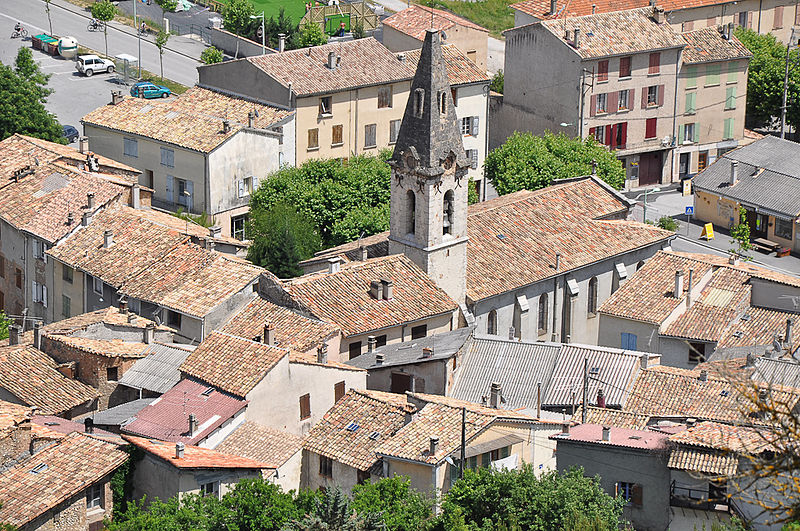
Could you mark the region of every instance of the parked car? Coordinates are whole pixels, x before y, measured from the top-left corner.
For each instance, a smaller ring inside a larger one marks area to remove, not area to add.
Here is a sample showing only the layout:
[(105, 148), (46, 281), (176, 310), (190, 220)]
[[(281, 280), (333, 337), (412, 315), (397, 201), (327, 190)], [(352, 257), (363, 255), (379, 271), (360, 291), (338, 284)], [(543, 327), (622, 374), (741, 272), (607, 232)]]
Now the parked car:
[(115, 69), (115, 63), (109, 60), (101, 58), (95, 55), (83, 55), (78, 57), (76, 65), (76, 70), (81, 73), (89, 77), (98, 72), (105, 72), (112, 73)]
[(68, 125), (63, 125), (63, 138), (65, 138), (71, 143), (80, 137), (78, 130), (74, 126)]
[(138, 82), (131, 87), (130, 94), (134, 97), (141, 97), (150, 99), (155, 98), (165, 98), (170, 96), (171, 92), (169, 88), (164, 86), (154, 84), (150, 82)]

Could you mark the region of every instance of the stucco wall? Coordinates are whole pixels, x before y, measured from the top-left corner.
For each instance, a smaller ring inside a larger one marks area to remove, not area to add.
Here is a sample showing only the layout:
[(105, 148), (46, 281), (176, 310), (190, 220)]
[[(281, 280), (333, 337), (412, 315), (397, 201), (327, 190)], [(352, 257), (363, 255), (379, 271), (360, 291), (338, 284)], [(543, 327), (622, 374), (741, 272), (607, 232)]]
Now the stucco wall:
[(451, 360), (438, 360), (424, 363), (402, 365), (370, 370), (367, 379), (367, 389), (387, 392), (391, 391), (392, 374), (399, 373), (411, 375), (415, 385), (415, 391), (433, 394), (446, 395), (448, 368)]
[[(20, 315), (26, 304), (28, 277), (25, 273), (25, 254), (26, 246), (25, 237), (3, 220), (0, 220), (0, 255), (5, 258), (4, 278), (0, 275), (0, 290), (4, 297), (4, 309), (7, 314)], [(18, 268), (22, 276), (21, 288), (16, 285), (16, 272)]]
[(631, 333), (637, 336), (636, 344), (637, 350), (641, 351), (657, 353), (661, 352), (660, 338), (658, 332), (658, 325), (623, 318), (600, 313), (599, 318), (599, 331), (597, 344), (601, 346), (621, 348), (621, 333)]
[(302, 467), (303, 451), (299, 450), (282, 465), (277, 470), (278, 477), (272, 481), (280, 486), (285, 493), (291, 490), (298, 491), (301, 487), (301, 479)]
[(198, 67), (199, 85), (226, 90), (236, 94), (252, 98), (262, 102), (284, 108), (292, 107), (292, 97), (288, 88), (283, 86), (275, 80), (253, 65), (246, 59), (241, 59), (237, 61), (227, 61), (210, 65), (203, 65)]
[(349, 348), (350, 344), (361, 341), (361, 352), (365, 353), (367, 350), (368, 336), (373, 335), (378, 336), (386, 334), (387, 338), (387, 344), (411, 340), (411, 328), (425, 324), (427, 327), (427, 336), (435, 334), (447, 332), (453, 329), (458, 325), (454, 323), (455, 316), (450, 313), (412, 322), (399, 326), (368, 332), (364, 334), (355, 335), (342, 338), (340, 346), (341, 359), (345, 360), (349, 359)]

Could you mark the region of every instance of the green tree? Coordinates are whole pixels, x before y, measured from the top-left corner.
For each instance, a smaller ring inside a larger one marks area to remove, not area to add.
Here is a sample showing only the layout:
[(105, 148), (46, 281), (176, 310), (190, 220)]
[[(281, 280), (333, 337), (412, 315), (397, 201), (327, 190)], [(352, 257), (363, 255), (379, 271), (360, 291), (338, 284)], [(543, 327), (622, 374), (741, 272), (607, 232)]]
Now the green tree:
[(351, 32), (355, 40), (364, 38), (366, 35), (362, 18), (358, 17), (355, 21), (351, 26)]
[(679, 222), (670, 216), (664, 215), (659, 218), (657, 224), (658, 227), (665, 230), (669, 230), (675, 232), (679, 229)]
[(278, 531), (290, 520), (301, 518), (305, 514), (295, 502), (292, 492), (284, 493), (279, 486), (260, 479), (246, 479), (241, 481), (223, 497), (219, 505), (219, 509), (211, 518), (211, 529), (226, 529), (242, 531)]
[(371, 512), (359, 513), (354, 510), (348, 497), (342, 491), (340, 487), (336, 486), (327, 490), (311, 512), (301, 519), (292, 521), (284, 528), (288, 531), (319, 531), (323, 530), (350, 531), (377, 531), (387, 529), (380, 514)]
[(108, 57), (107, 32), (109, 22), (114, 19), (117, 9), (109, 0), (101, 0), (91, 5), (91, 13), (94, 18), (104, 23), (103, 23), (105, 46), (105, 56)]
[(730, 234), (732, 238), (737, 245), (737, 247), (729, 250), (729, 252), (736, 254), (746, 260), (751, 258), (747, 254), (753, 247), (750, 241), (750, 228), (747, 219), (747, 211), (742, 207), (740, 207), (739, 214), (739, 223), (730, 229)]
[(485, 174), (500, 195), (525, 189), (534, 190), (548, 186), (555, 180), (591, 174), (593, 160), (597, 165), (597, 175), (604, 181), (616, 189), (620, 189), (624, 186), (625, 173), (621, 163), (614, 154), (590, 137), (584, 140), (570, 138), (562, 133), (555, 135), (548, 131), (543, 136), (535, 136), (528, 132), (516, 132), (501, 146), (491, 151), (484, 162)]
[(467, 527), (477, 529), (528, 529), (535, 530), (578, 529), (600, 531), (618, 530), (621, 520), (622, 508), (625, 502), (622, 498), (613, 498), (603, 491), (597, 477), (592, 478), (584, 477), (582, 469), (574, 468), (562, 473), (554, 471), (546, 473), (537, 478), (532, 467), (526, 464), (521, 470), (499, 471), (482, 468), (477, 471), (465, 471), (464, 478), (456, 482), (444, 498), (437, 528), (445, 530), (445, 522), (460, 522), (462, 518)]
[(157, 498), (153, 500), (145, 507), (147, 501), (144, 497), (138, 501), (129, 502), (125, 510), (119, 514), (115, 514), (113, 520), (105, 520), (104, 525), (110, 531), (184, 531), (190, 529), (194, 531), (203, 531), (212, 529), (209, 524), (209, 515), (219, 513), (219, 501), (209, 497), (201, 497), (197, 495), (183, 496), (179, 502), (176, 496), (164, 502)]
[(327, 43), (328, 39), (324, 32), (319, 24), (308, 21), (300, 27), (298, 34), (298, 47), (302, 48), (323, 45)]
[(493, 76), (491, 82), (490, 86), (490, 90), (498, 93), (502, 94), (504, 89), (504, 74), (502, 68)]
[(305, 216), (300, 214), (290, 204), (277, 203), (267, 210), (251, 210), (248, 226), (248, 236), (253, 242), (249, 248), (247, 258), (254, 263), (269, 270), (280, 278), (288, 278), (298, 276), (302, 273), (299, 262), (312, 256), (320, 247), (320, 238), (314, 226)]
[(51, 1), (53, 0), (45, 0), (45, 10), (48, 18), (49, 30), (51, 36), (53, 33), (51, 15), (50, 9)]
[(286, 15), (284, 7), (281, 7), (276, 21), (273, 15), (265, 24), (265, 28), (268, 38), (269, 46), (275, 49), (279, 48), (279, 35), (282, 34), (286, 37), (286, 43), (292, 42), (294, 36), (297, 32), (297, 25), (294, 24), (290, 16)]
[(52, 90), (46, 86), (50, 76), (42, 73), (34, 60), (30, 48), (20, 48), (17, 55), (14, 68), (0, 64), (0, 139), (4, 139), (16, 133), (24, 134), (51, 141), (64, 143), (62, 128), (54, 116), (45, 109), (45, 103)]
[(3, 311), (0, 311), (0, 340), (8, 339), (9, 335), (9, 327), (12, 322), (6, 315)]
[(165, 47), (170, 37), (170, 34), (162, 29), (158, 33), (155, 40), (155, 44), (159, 51), (160, 69), (162, 83), (164, 78), (163, 69), (163, 55)]
[(221, 51), (213, 46), (210, 46), (202, 52), (200, 57), (201, 61), (205, 64), (210, 64), (219, 63), (223, 61), (224, 57), (222, 51)]
[(352, 501), (351, 506), (357, 514), (366, 514), (371, 513), (380, 514), (387, 531), (415, 531), (424, 529), (433, 517), (433, 499), (419, 492), (412, 489), (408, 477), (396, 476), (390, 478), (385, 478), (375, 482), (369, 481), (363, 484), (356, 485), (352, 490)]
[(167, 11), (174, 12), (177, 7), (178, 0), (155, 0), (157, 4), (161, 7), (162, 13), (162, 19), (159, 24), (163, 24), (163, 20)]
[[(249, 29), (252, 24), (251, 16), (255, 14), (253, 6), (248, 0), (230, 0), (223, 10), (222, 13), (224, 27), (226, 30), (238, 35), (242, 35)], [(238, 58), (239, 44), (238, 39), (234, 58)]]

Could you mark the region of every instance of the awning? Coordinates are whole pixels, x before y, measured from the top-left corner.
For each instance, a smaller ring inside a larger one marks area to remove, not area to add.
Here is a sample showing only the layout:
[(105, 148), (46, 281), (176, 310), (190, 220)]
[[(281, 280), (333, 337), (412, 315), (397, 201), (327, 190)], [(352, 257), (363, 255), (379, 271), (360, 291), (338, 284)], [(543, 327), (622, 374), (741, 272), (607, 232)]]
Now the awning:
[(615, 266), (616, 271), (618, 275), (619, 279), (623, 279), (627, 278), (628, 274), (624, 264), (622, 263), (616, 263)]
[(577, 281), (574, 279), (568, 279), (567, 281), (567, 285), (569, 292), (571, 296), (577, 296), (579, 293), (579, 287)]
[[(469, 458), (486, 453), (518, 443), (523, 442), (523, 438), (516, 435), (506, 435), (495, 439), (475, 444), (468, 445), (466, 449), (466, 457)], [(455, 459), (460, 459), (460, 448), (452, 454)]]
[(521, 311), (522, 312), (526, 312), (529, 310), (529, 306), (527, 298), (524, 294), (520, 295), (517, 295), (516, 298), (517, 303)]

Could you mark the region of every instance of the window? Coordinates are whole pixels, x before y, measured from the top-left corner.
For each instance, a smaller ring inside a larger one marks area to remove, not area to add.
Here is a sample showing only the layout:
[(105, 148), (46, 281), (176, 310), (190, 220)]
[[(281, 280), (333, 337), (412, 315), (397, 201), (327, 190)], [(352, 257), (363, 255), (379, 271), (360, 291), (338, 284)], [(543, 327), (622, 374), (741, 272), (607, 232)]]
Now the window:
[(697, 87), (697, 65), (689, 65), (685, 67), (686, 69), (686, 89), (693, 88)]
[(219, 481), (204, 483), (200, 485), (200, 495), (203, 497), (208, 497), (219, 498)]
[(99, 295), (103, 295), (103, 282), (100, 278), (91, 276), (91, 283), (93, 292)]
[(369, 148), (376, 147), (376, 138), (377, 124), (366, 124), (365, 127), (365, 140), (364, 147)]
[(308, 129), (307, 135), (308, 137), (308, 141), (307, 150), (314, 150), (319, 148), (319, 132), (318, 128)]
[(412, 390), (412, 379), (411, 375), (397, 372), (393, 372), (391, 375), (390, 392), (400, 394), (404, 393)]
[(738, 25), (741, 27), (745, 27), (745, 28), (749, 27), (749, 20), (748, 13), (747, 11), (743, 11), (738, 13)]
[(42, 304), (46, 309), (47, 305), (47, 287), (43, 284), (33, 281), (32, 284), (32, 294), (33, 302), (37, 302)]
[(619, 76), (621, 78), (626, 78), (631, 77), (631, 57), (620, 57)]
[(334, 385), (334, 401), (337, 402), (344, 396), (345, 392), (345, 381), (340, 381)]
[(427, 325), (423, 324), (411, 328), (411, 339), (419, 339), (423, 338), (427, 336)]
[(326, 97), (321, 97), (319, 103), (319, 114), (323, 116), (332, 116), (332, 99), (331, 95)]
[(538, 307), (538, 330), (539, 336), (547, 332), (548, 320), (548, 293), (544, 293), (539, 296)]
[(446, 100), (447, 92), (445, 91), (441, 91), (438, 96), (439, 102), (439, 109), (441, 114), (446, 114), (447, 110), (447, 98)]
[(378, 90), (378, 108), (392, 108), (392, 86), (387, 87), (380, 87)]
[(606, 128), (602, 126), (594, 128), (590, 128), (589, 135), (594, 137), (596, 141), (600, 144), (606, 144), (606, 140), (605, 135)]
[(589, 317), (593, 317), (597, 314), (598, 298), (598, 281), (597, 277), (592, 277), (589, 281), (588, 287), (588, 291), (587, 312)]
[(242, 241), (246, 239), (246, 229), (247, 215), (235, 216), (231, 218), (231, 233), (234, 238)]
[(138, 142), (136, 139), (123, 137), (124, 145), (124, 155), (135, 158), (139, 157), (138, 156)]
[(168, 167), (174, 167), (174, 150), (162, 147), (160, 148), (161, 158), (161, 165)]
[(96, 484), (89, 487), (86, 491), (86, 503), (87, 509), (94, 509), (103, 507), (104, 491), (104, 484)]
[(65, 319), (71, 317), (71, 301), (70, 297), (62, 294), (62, 315)]
[(181, 326), (182, 314), (171, 310), (167, 310), (167, 325), (180, 330)]
[(462, 135), (466, 135), (465, 136), (470, 134), (472, 129), (471, 126), (471, 117), (464, 117), (461, 121), (461, 131)]
[(647, 87), (647, 107), (658, 105), (658, 88), (657, 84), (656, 86), (651, 86)]
[(685, 96), (686, 96), (685, 103), (685, 114), (695, 114), (696, 110), (696, 98), (697, 92), (687, 92)]
[(248, 196), (252, 194), (254, 190), (254, 176), (249, 176), (241, 179), (241, 193), (240, 197)]
[(419, 88), (414, 91), (414, 115), (418, 117), (422, 117), (424, 110), (424, 89)]
[(724, 124), (723, 139), (726, 140), (730, 140), (734, 138), (734, 118), (728, 118), (724, 120)]
[(411, 189), (407, 193), (408, 217), (407, 234), (415, 234), (415, 224), (416, 216), (415, 207), (416, 203), (415, 194)]
[(466, 152), (467, 157), (470, 161), (470, 169), (478, 169), (478, 149), (467, 149)]
[(358, 341), (350, 343), (349, 347), (349, 359), (353, 359), (356, 357), (360, 356), (362, 346), (361, 341)]
[(107, 381), (112, 381), (110, 382), (118, 381), (118, 376), (119, 374), (118, 367), (107, 367), (106, 372), (106, 377)]
[(688, 362), (695, 365), (704, 361), (705, 361), (705, 350), (706, 344), (699, 342), (691, 342), (687, 345), (689, 346), (688, 357)]
[(5, 271), (6, 267), (5, 262), (5, 258), (2, 256), (0, 256), (0, 278), (5, 278)]
[(732, 87), (728, 87), (726, 90), (725, 110), (731, 110), (736, 108), (736, 86)]
[(781, 238), (788, 240), (792, 240), (792, 229), (793, 223), (790, 221), (775, 217), (775, 227), (774, 232), (776, 237)]
[(774, 14), (773, 29), (779, 29), (783, 27), (783, 6), (774, 6)]
[(47, 249), (47, 245), (42, 241), (33, 238), (32, 243), (32, 251), (34, 258), (46, 261), (46, 257), (45, 253)]
[(332, 472), (333, 460), (328, 457), (320, 455), (319, 458), (319, 474), (326, 478), (332, 478)]
[(339, 124), (341, 125), (336, 125), (332, 126), (331, 134), (333, 139), (331, 140), (332, 146), (341, 146), (343, 143), (343, 125)]
[(391, 120), (389, 126), (390, 124), (389, 130), (390, 134), (389, 141), (390, 144), (394, 144), (397, 140), (401, 123), (401, 120)]
[(687, 123), (689, 124), (684, 124), (683, 128), (678, 130), (680, 134), (682, 132), (681, 138), (679, 138), (679, 143), (685, 144), (695, 142), (695, 137), (697, 130), (694, 123)]
[(300, 420), (307, 419), (311, 417), (311, 413), (310, 394), (306, 394), (301, 396), (299, 400), (300, 410)]
[(370, 480), (370, 474), (369, 470), (357, 470), (357, 482), (359, 485), (364, 484), (368, 481)]
[(387, 343), (387, 337), (386, 333), (376, 337), (376, 347), (381, 347), (386, 345)]
[(595, 110), (596, 114), (607, 113), (607, 94), (603, 93), (605, 94), (600, 94), (596, 95), (596, 103)]
[[(191, 212), (193, 204), (193, 181), (172, 177), (173, 182), (177, 192), (177, 198), (175, 202), (177, 204), (185, 207), (187, 211)], [(246, 195), (246, 188), (243, 192), (243, 196)], [(244, 183), (242, 183), (242, 187), (244, 187)]]
[(597, 81), (600, 82), (608, 81), (608, 77), (609, 61), (607, 60), (602, 60), (598, 62), (598, 70)]
[(630, 333), (621, 333), (621, 348), (628, 350), (637, 350), (637, 335)]
[(660, 52), (654, 52), (649, 54), (649, 63), (648, 74), (658, 74), (660, 71)]
[(492, 309), (489, 313), (487, 320), (487, 333), (491, 335), (497, 335), (497, 311)]
[(66, 264), (62, 264), (62, 280), (68, 283), (72, 284), (74, 277), (74, 269)]
[(720, 76), (721, 68), (720, 64), (706, 64), (706, 71), (705, 86), (712, 86), (719, 85), (720, 81)]
[(616, 496), (624, 499), (629, 505), (632, 501), (634, 484), (629, 482), (618, 482), (616, 485)]
[(618, 110), (621, 111), (630, 110), (630, 91), (627, 89), (618, 92)]
[[(727, 80), (727, 84), (734, 84), (738, 82), (738, 73), (739, 73), (737, 64), (733, 61), (729, 61), (728, 64)], [(800, 13), (800, 10), (797, 11)]]
[(651, 139), (657, 137), (657, 118), (647, 118), (646, 120), (646, 124), (645, 139)]
[(454, 219), (453, 220), (454, 210), (454, 194), (452, 190), (448, 190), (445, 194), (443, 200), (443, 235), (452, 234), (453, 225)]
[(17, 288), (22, 289), (23, 278), (23, 274), (21, 269), (20, 268), (16, 268), (15, 273), (15, 284)]

